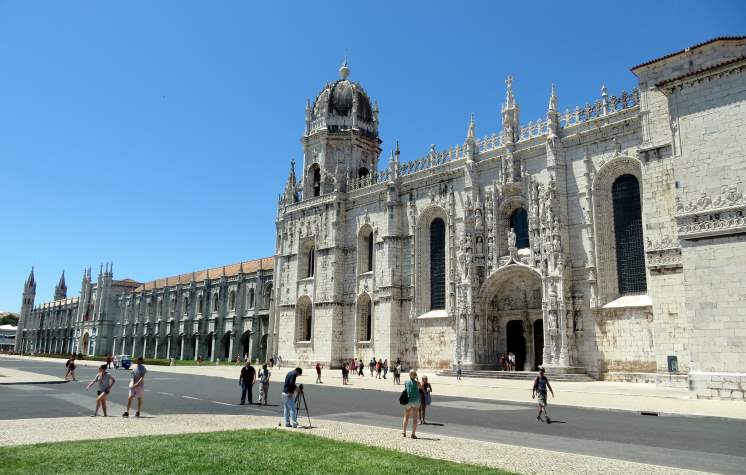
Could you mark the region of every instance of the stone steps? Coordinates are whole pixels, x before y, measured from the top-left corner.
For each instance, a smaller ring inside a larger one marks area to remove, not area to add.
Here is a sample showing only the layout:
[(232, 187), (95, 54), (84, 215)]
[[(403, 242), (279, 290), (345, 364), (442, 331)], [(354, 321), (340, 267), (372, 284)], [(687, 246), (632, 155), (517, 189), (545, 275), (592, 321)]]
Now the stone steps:
[[(513, 372), (490, 370), (472, 370), (464, 369), (462, 372), (462, 377), (490, 379), (521, 380), (533, 380), (539, 373), (535, 371), (517, 371)], [(550, 381), (569, 382), (591, 382), (595, 380), (587, 374), (583, 373), (554, 373), (548, 370), (546, 374)], [(456, 377), (456, 370), (444, 370), (437, 373), (438, 375)]]

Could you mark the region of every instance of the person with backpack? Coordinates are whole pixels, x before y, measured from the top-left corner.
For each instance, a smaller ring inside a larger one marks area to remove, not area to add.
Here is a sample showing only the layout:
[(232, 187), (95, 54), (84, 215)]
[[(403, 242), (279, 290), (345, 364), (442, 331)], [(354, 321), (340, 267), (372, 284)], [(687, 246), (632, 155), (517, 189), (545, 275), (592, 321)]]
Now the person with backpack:
[(532, 392), (532, 400), (538, 395), (538, 409), (537, 422), (542, 422), (542, 412), (546, 417), (546, 423), (550, 425), (551, 421), (547, 411), (547, 389), (551, 394), (554, 397), (553, 391), (548, 379), (545, 375), (545, 369), (540, 366), (539, 374), (534, 380)]
[(98, 416), (99, 407), (102, 409), (104, 417), (108, 417), (106, 402), (111, 389), (116, 381), (114, 377), (107, 372), (108, 364), (102, 364), (99, 368), (99, 370), (95, 378), (86, 386), (86, 390), (90, 388), (93, 384), (98, 383), (96, 402), (96, 407), (92, 417)]
[(73, 381), (78, 381), (75, 377), (75, 371), (76, 367), (75, 362), (76, 357), (73, 353), (70, 358), (65, 363), (66, 370), (64, 378), (67, 382), (69, 376), (71, 376)]
[(407, 437), (407, 428), (409, 419), (412, 418), (412, 424), (411, 439), (417, 439), (416, 432), (418, 422), (420, 403), (420, 394), (421, 386), (417, 378), (417, 374), (415, 370), (410, 370), (409, 375), (410, 379), (405, 382), (405, 388), (400, 397), (400, 404), (404, 405), (403, 428), (402, 436)]
[(268, 368), (267, 364), (264, 364), (261, 369), (259, 373), (260, 388), (259, 399), (259, 404), (267, 405), (268, 403), (269, 383), (271, 372)]

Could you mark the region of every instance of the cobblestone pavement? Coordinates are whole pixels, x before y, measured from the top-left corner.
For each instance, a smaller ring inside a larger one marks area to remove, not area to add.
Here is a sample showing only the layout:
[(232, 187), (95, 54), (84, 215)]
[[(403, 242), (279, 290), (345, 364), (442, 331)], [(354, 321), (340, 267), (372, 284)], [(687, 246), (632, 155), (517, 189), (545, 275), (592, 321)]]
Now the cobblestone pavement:
[[(326, 420), (313, 420), (314, 428), (296, 429), (301, 432), (337, 440), (356, 442), (434, 458), (466, 463), (475, 463), (526, 474), (566, 473), (581, 474), (684, 474), (705, 473), (659, 466), (629, 462), (612, 459), (564, 453), (429, 434), (418, 430), (419, 440), (403, 439), (398, 429), (390, 429)], [(39, 443), (141, 436), (148, 435), (189, 433), (258, 428), (276, 428), (280, 430), (293, 430), (278, 427), (278, 418), (273, 416), (249, 416), (198, 414), (189, 414), (127, 419), (120, 417), (97, 418), (85, 417), (25, 419), (4, 421), (0, 433), (0, 446), (13, 446)]]

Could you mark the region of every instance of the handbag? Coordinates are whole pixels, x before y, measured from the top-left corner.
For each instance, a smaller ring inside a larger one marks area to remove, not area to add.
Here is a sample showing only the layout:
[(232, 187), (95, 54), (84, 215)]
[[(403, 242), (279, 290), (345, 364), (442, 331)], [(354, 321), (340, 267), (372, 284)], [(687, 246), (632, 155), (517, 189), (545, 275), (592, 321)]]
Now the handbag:
[(404, 389), (400, 395), (399, 399), (399, 403), (402, 405), (407, 405), (409, 401), (409, 399), (406, 388)]

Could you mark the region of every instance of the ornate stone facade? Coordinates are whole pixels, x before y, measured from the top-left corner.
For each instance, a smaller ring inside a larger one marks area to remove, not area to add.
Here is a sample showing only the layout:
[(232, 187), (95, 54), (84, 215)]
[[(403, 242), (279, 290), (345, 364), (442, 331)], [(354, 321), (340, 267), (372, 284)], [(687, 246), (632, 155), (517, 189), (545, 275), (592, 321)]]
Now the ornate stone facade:
[(26, 353), (82, 353), (86, 355), (129, 354), (148, 358), (224, 360), (246, 355), (262, 360), (266, 358), (267, 334), (272, 294), (272, 258), (265, 258), (156, 280), (142, 284), (131, 279), (113, 280), (113, 266), (102, 267), (96, 281), (92, 281), (90, 269), (85, 270), (79, 297), (67, 298), (63, 274), (53, 301), (34, 306), (35, 290), (33, 270), (26, 283), (17, 337), (17, 350)]
[[(634, 68), (639, 87), (611, 96), (603, 86), (598, 100), (561, 112), (556, 88), (550, 89), (546, 118), (522, 125), (512, 77), (507, 79), (501, 131), (477, 139), (474, 116), (469, 119), (464, 143), (439, 152), (433, 145), (425, 156), (406, 161), (397, 143), (384, 167), (379, 165), (378, 107), (358, 83), (350, 82), (346, 63), (337, 82), (328, 83), (307, 109), (300, 180), (296, 180), (294, 162), (278, 204), (276, 252), (276, 306), (270, 320), (270, 352), (302, 364), (320, 361), (334, 366), (349, 358), (402, 358), (409, 367), (451, 367), (457, 360), (470, 367), (495, 367), (500, 352), (515, 352), (521, 368), (532, 369), (542, 363), (556, 371), (584, 371), (599, 378), (656, 381), (679, 385), (693, 369), (703, 373), (746, 372), (746, 320), (743, 279), (735, 278), (728, 285), (730, 307), (701, 296), (697, 286), (707, 274), (733, 268), (724, 262), (704, 272), (713, 254), (743, 261), (746, 232), (742, 181), (746, 176), (746, 143), (740, 131), (744, 124), (746, 38), (718, 39)], [(738, 389), (720, 392), (693, 384), (701, 397), (744, 397)], [(705, 357), (706, 335), (722, 339), (715, 360)]]

